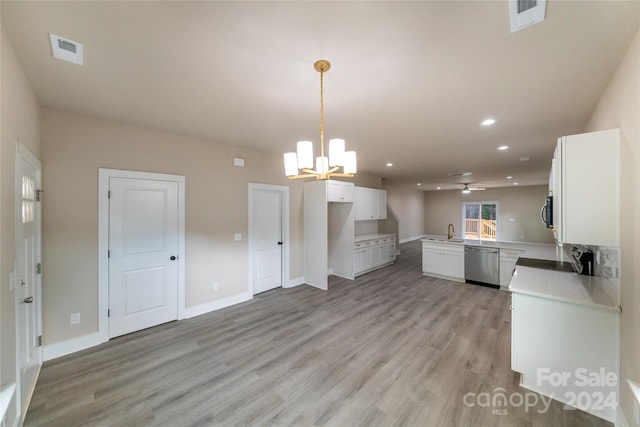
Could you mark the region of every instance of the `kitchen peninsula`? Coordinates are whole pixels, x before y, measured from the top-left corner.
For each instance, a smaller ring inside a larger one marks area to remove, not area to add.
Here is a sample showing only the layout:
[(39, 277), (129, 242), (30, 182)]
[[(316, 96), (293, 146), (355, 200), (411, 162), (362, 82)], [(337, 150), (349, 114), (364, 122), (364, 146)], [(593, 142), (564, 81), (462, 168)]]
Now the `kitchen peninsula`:
[(465, 282), (465, 247), (486, 248), (493, 248), (499, 250), (500, 287), (504, 288), (508, 287), (518, 258), (523, 257), (557, 261), (562, 261), (567, 258), (561, 247), (554, 245), (523, 242), (511, 242), (466, 240), (454, 238), (449, 239), (445, 236), (428, 235), (422, 239), (422, 267), (424, 275), (460, 282)]

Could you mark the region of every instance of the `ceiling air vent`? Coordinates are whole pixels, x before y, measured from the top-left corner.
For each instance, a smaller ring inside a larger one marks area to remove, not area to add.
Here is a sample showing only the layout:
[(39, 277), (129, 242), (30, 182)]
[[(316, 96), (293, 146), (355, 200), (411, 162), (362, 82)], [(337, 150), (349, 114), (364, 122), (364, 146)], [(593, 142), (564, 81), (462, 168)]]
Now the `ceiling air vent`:
[(541, 22), (545, 19), (546, 0), (509, 0), (509, 7), (511, 30), (512, 33), (520, 30), (535, 24)]
[(53, 56), (56, 58), (80, 65), (83, 65), (83, 45), (73, 41), (50, 33), (50, 39)]

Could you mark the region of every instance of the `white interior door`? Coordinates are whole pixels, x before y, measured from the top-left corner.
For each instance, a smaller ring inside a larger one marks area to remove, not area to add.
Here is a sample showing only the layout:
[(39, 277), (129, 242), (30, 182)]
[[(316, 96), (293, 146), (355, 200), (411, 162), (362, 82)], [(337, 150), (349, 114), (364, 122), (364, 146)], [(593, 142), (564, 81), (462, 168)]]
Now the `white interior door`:
[(178, 182), (168, 181), (110, 177), (109, 185), (109, 336), (114, 337), (178, 319)]
[(39, 162), (21, 143), (18, 147), (16, 193), (16, 239), (17, 244), (16, 261), (17, 286), (16, 291), (16, 309), (17, 323), (16, 327), (18, 384), (18, 394), (22, 420), (28, 407), (35, 386), (42, 361), (42, 355), (40, 338), (41, 334), (41, 285), (40, 266), (41, 222), (39, 196), (41, 167)]
[(281, 191), (264, 189), (253, 189), (253, 211), (252, 215), (253, 227), (253, 281), (254, 287), (252, 293), (256, 294), (282, 286), (282, 201), (283, 196)]

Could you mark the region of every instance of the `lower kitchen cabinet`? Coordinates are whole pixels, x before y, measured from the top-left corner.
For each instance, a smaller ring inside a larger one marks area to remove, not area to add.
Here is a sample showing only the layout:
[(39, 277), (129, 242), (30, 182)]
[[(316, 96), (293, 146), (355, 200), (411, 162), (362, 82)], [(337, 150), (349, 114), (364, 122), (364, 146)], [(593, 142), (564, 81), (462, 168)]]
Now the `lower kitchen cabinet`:
[(508, 287), (511, 281), (513, 274), (515, 270), (517, 259), (525, 252), (522, 250), (500, 249), (500, 287)]
[(395, 236), (391, 235), (382, 235), (384, 236), (364, 240), (360, 240), (354, 243), (354, 277), (388, 265), (395, 262), (396, 249)]
[(437, 277), (460, 282), (464, 282), (464, 246), (448, 243), (430, 243), (423, 242), (423, 274), (429, 276)]
[(614, 307), (582, 304), (513, 292), (512, 297), (512, 323), (511, 362), (512, 370), (521, 373), (521, 386), (537, 392), (610, 421), (614, 420), (619, 380), (618, 373), (619, 310)]

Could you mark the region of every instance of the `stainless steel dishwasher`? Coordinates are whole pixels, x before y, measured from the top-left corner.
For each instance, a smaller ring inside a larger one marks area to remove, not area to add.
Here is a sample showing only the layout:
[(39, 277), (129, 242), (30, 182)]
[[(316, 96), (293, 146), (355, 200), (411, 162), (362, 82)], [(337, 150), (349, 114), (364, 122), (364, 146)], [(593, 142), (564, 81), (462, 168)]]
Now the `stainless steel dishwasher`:
[(499, 248), (488, 248), (472, 246), (465, 246), (465, 282), (470, 283), (499, 287), (500, 274), (499, 273)]

